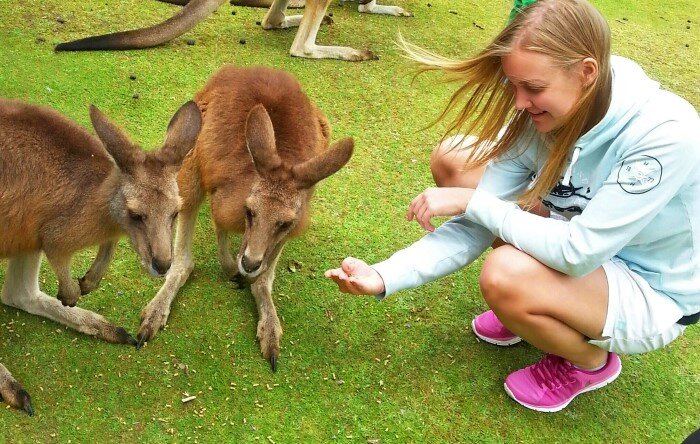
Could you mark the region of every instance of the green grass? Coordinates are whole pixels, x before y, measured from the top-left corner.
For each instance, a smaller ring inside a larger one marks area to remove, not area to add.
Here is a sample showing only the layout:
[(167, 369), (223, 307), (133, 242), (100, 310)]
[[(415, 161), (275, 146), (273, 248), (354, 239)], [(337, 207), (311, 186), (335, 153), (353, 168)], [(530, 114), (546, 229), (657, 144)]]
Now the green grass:
[[(414, 19), (358, 15), (355, 4), (332, 2), (335, 24), (319, 31), (319, 43), (369, 47), (381, 56), (380, 61), (360, 63), (295, 59), (287, 55), (295, 30), (267, 32), (255, 25), (265, 11), (225, 6), (188, 34), (164, 46), (149, 50), (105, 53), (53, 53), (53, 44), (100, 32), (137, 27), (168, 16), (177, 8), (154, 1), (0, 1), (0, 95), (52, 106), (88, 127), (88, 104), (95, 103), (148, 149), (160, 145), (170, 117), (221, 64), (270, 65), (293, 72), (332, 124), (334, 137), (354, 136), (357, 152), (347, 167), (318, 186), (311, 229), (285, 248), (275, 284), (275, 298), (285, 331), (278, 373), (272, 375), (255, 342), (256, 310), (251, 294), (225, 281), (217, 262), (208, 208), (202, 210), (195, 242), (195, 271), (175, 301), (167, 328), (142, 350), (107, 344), (52, 322), (5, 306), (0, 309), (0, 359), (33, 396), (35, 417), (10, 409), (0, 411), (0, 442), (369, 442), (600, 442), (678, 443), (700, 425), (700, 361), (697, 357), (700, 327), (691, 328), (668, 348), (647, 355), (623, 357), (624, 372), (613, 385), (581, 397), (561, 413), (549, 415), (529, 411), (511, 402), (501, 387), (506, 374), (538, 359), (539, 352), (526, 344), (503, 350), (477, 341), (469, 329), (469, 320), (485, 308), (477, 283), (480, 262), (437, 282), (381, 301), (342, 295), (321, 274), (350, 254), (375, 262), (423, 235), (418, 226), (402, 219), (409, 199), (431, 184), (428, 156), (443, 127), (423, 128), (437, 115), (452, 90), (429, 75), (416, 79), (393, 43), (399, 30), (406, 39), (455, 58), (473, 53), (504, 25), (511, 1), (488, 2), (435, 0), (394, 0), (415, 14)], [(700, 108), (699, 11), (696, 1), (603, 0), (595, 2), (611, 23), (616, 53), (635, 59), (662, 84)], [(144, 275), (132, 250), (124, 241), (101, 287), (79, 303), (136, 332), (141, 309), (155, 294), (161, 283)], [(54, 275), (44, 266), (41, 285), (51, 295), (57, 290)], [(78, 256), (73, 274), (85, 272), (92, 251)], [(198, 396), (193, 402), (181, 404), (184, 393)], [(290, 261), (300, 262), (301, 270), (290, 272)]]

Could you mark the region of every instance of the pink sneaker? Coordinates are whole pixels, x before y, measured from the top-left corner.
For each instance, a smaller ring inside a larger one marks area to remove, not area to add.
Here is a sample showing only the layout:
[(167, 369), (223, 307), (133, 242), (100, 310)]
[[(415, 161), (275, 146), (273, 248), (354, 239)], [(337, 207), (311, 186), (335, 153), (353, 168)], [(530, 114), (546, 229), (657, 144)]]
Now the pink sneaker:
[(607, 362), (602, 369), (595, 371), (588, 371), (576, 368), (573, 364), (561, 357), (549, 354), (537, 363), (512, 373), (507, 377), (504, 386), (509, 396), (525, 407), (542, 412), (555, 412), (563, 409), (579, 394), (597, 389), (608, 384), (617, 378), (621, 371), (621, 362), (619, 356), (614, 353), (609, 353)]
[(508, 330), (500, 321), (492, 310), (488, 310), (474, 318), (472, 322), (472, 328), (475, 334), (481, 339), (489, 343), (501, 346), (507, 346), (515, 344), (521, 341), (521, 338)]

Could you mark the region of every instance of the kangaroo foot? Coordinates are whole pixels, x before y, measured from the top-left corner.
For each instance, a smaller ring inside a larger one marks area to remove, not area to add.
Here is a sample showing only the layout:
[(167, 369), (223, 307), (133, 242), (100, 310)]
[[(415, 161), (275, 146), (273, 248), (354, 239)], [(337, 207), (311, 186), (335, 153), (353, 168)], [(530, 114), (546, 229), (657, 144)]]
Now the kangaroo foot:
[(25, 411), (29, 416), (33, 416), (34, 412), (31, 403), (31, 397), (24, 389), (12, 376), (2, 364), (0, 364), (0, 401), (3, 401), (15, 408)]
[(137, 344), (137, 340), (122, 327), (116, 327), (114, 336), (116, 340), (112, 342), (115, 342), (113, 343), (126, 344), (134, 346)]
[(257, 333), (257, 337), (259, 341), (263, 357), (269, 361), (273, 372), (276, 372), (280, 349), (280, 340), (282, 333), (282, 329), (277, 318), (262, 319), (258, 322)]

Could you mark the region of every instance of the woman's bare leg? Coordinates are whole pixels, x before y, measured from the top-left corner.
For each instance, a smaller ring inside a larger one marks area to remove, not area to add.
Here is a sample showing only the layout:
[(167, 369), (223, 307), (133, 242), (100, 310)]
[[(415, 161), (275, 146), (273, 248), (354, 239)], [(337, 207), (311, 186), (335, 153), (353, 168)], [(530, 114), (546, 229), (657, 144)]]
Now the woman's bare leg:
[(444, 141), (436, 146), (431, 155), (431, 171), (435, 182), (438, 187), (452, 187), (475, 188), (478, 184), (485, 169), (485, 166), (479, 167), (469, 168), (467, 164), (467, 159), (472, 149), (466, 147), (473, 138), (469, 137), (455, 136)]
[(546, 266), (527, 254), (509, 245), (505, 245), (494, 250), (487, 256), (480, 277), (480, 287), (485, 300), (501, 321), (508, 329), (542, 351), (560, 356), (582, 368), (594, 368), (606, 363), (607, 351), (588, 343), (589, 338), (600, 339), (607, 314), (608, 298), (608, 287), (606, 275), (602, 267), (582, 277), (571, 277)]
[[(453, 187), (476, 188), (486, 168), (485, 166), (477, 167), (471, 167), (467, 164), (467, 160), (472, 149), (467, 146), (474, 140), (473, 136), (454, 136), (437, 145), (434, 149), (431, 155), (431, 172), (435, 182), (438, 187)], [(527, 211), (545, 217), (549, 217), (550, 213), (548, 208), (541, 204), (539, 204)], [(505, 244), (502, 240), (496, 239), (492, 248), (496, 248)]]

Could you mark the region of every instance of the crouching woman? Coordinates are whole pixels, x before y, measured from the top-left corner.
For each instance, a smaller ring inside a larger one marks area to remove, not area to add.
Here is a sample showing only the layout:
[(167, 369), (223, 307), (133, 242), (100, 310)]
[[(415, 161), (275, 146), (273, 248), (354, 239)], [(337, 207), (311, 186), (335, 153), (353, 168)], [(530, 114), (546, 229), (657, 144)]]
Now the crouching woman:
[[(604, 17), (585, 0), (541, 0), (527, 7), (481, 53), (462, 61), (449, 60), (406, 44), (406, 49), (424, 70), (440, 70), (461, 83), (445, 110), (460, 109), (449, 131), (463, 130), (475, 136), (449, 138), (435, 150), (430, 162), (437, 187), (425, 190), (411, 202), (406, 215), (430, 232), (423, 238), (372, 267), (360, 259), (347, 258), (339, 268), (325, 272), (344, 293), (387, 295), (432, 281), (468, 265), (493, 244), (482, 268), (479, 284), (490, 310), (476, 317), (472, 324), (475, 334), (489, 343), (505, 346), (524, 340), (546, 353), (542, 361), (508, 375), (504, 390), (519, 403), (534, 410), (550, 412), (563, 409), (579, 394), (610, 384), (622, 370), (618, 353), (642, 353), (664, 347), (679, 336), (700, 310), (700, 119), (692, 105), (652, 81), (635, 62), (610, 55), (610, 31)], [(433, 216), (457, 216), (435, 229), (430, 221)]]

